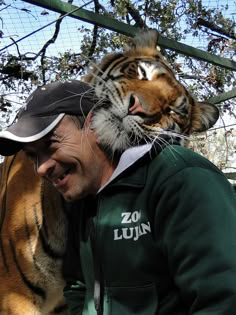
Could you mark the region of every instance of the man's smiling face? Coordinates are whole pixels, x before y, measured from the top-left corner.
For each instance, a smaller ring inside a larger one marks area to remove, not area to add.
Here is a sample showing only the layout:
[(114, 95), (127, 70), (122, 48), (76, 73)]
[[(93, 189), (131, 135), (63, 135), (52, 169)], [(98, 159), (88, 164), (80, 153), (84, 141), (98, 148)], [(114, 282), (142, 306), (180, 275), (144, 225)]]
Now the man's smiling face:
[(41, 139), (24, 145), (24, 152), (34, 160), (37, 173), (51, 182), (54, 186), (63, 196), (68, 201), (76, 200), (91, 194), (95, 194), (106, 182), (110, 177), (114, 168), (105, 155), (98, 146), (96, 136), (89, 128), (80, 129), (71, 116), (65, 116), (53, 131)]

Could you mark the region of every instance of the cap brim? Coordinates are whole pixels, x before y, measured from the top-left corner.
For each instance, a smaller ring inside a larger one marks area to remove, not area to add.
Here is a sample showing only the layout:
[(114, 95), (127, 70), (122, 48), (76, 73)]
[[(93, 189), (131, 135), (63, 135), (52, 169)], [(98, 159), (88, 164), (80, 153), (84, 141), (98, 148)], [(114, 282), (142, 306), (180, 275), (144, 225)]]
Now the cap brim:
[(30, 119), (26, 118), (28, 117), (23, 117), (17, 122), (5, 130), (0, 133), (0, 155), (7, 156), (12, 155), (16, 153), (23, 148), (24, 143), (34, 142), (42, 138), (50, 132), (61, 120), (66, 114), (62, 113), (57, 115), (30, 117)]

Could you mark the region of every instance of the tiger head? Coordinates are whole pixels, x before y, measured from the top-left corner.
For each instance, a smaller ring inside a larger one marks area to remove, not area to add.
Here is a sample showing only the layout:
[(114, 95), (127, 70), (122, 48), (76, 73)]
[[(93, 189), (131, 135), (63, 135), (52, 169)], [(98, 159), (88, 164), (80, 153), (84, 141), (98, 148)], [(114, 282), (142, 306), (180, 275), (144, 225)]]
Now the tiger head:
[(185, 145), (187, 136), (194, 132), (201, 132), (210, 128), (217, 120), (219, 116), (219, 110), (213, 105), (196, 101), (181, 83), (176, 78), (168, 63), (156, 47), (158, 38), (158, 33), (154, 30), (150, 30), (139, 34), (133, 39), (133, 45), (129, 46), (124, 52), (110, 54), (104, 57), (100, 63), (95, 65), (93, 70), (83, 79), (94, 87), (96, 94), (100, 100), (94, 109), (92, 119), (92, 127), (96, 131), (100, 145), (104, 149), (112, 154), (120, 153), (129, 147), (147, 142), (159, 141), (160, 143), (165, 142), (167, 138), (173, 142), (177, 140), (181, 145)]

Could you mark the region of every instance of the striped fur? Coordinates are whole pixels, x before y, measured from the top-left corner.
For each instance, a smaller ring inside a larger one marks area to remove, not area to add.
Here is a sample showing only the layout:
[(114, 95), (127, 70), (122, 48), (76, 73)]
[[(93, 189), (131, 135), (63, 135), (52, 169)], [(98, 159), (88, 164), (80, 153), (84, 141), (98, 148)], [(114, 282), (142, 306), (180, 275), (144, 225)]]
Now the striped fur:
[(67, 221), (63, 208), (63, 203), (61, 197), (50, 184), (42, 181), (39, 177), (34, 174), (32, 163), (25, 156), (23, 152), (19, 152), (16, 156), (7, 157), (4, 162), (0, 167), (0, 280), (0, 315), (30, 315), (67, 314), (63, 300), (63, 292), (64, 282), (61, 274), (62, 260), (65, 249)]
[(117, 152), (120, 153), (129, 147), (140, 143), (156, 141), (165, 142), (168, 137), (171, 140), (177, 140), (183, 145), (185, 145), (187, 136), (194, 132), (199, 132), (204, 131), (211, 127), (216, 121), (219, 115), (218, 109), (214, 106), (206, 103), (197, 102), (188, 92), (184, 86), (178, 82), (171, 68), (156, 47), (158, 37), (158, 33), (154, 30), (146, 30), (136, 36), (133, 41), (132, 45), (122, 52), (110, 54), (104, 57), (101, 62), (93, 66), (92, 71), (84, 77), (84, 81), (90, 83), (95, 89), (97, 95), (101, 100), (94, 109), (92, 119), (92, 125), (98, 135), (99, 142), (102, 147), (113, 155)]

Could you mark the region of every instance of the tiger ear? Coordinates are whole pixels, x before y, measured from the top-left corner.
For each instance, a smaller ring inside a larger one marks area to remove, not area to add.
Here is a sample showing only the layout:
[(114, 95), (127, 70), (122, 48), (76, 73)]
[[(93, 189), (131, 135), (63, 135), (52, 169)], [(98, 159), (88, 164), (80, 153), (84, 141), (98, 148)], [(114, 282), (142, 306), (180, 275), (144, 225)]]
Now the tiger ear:
[(214, 105), (209, 103), (201, 102), (197, 102), (194, 107), (193, 117), (192, 122), (192, 131), (195, 132), (202, 132), (207, 130), (210, 128), (215, 124), (219, 117), (219, 112), (218, 108)]
[(159, 33), (154, 29), (145, 29), (145, 30), (138, 31), (140, 32), (133, 38), (132, 44), (133, 48), (137, 49), (138, 50), (143, 48), (146, 47), (156, 50), (159, 36)]

